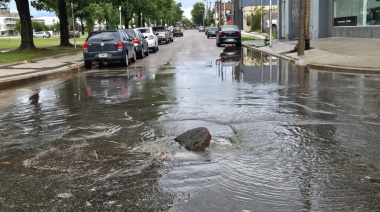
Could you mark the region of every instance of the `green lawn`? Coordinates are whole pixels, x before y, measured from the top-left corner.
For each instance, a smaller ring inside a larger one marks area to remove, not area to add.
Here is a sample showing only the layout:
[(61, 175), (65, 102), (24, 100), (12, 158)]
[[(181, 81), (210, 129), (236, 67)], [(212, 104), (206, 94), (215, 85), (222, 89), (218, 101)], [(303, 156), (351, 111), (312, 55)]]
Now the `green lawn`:
[[(19, 46), (21, 42), (21, 38), (17, 37), (9, 37), (11, 38), (5, 37), (0, 37), (0, 51), (3, 50), (17, 49)], [(34, 38), (34, 43), (37, 48), (53, 46), (58, 46), (60, 42), (60, 37), (58, 36), (54, 36), (50, 38)], [(77, 44), (78, 44), (82, 45), (86, 38), (87, 37), (83, 36), (81, 37), (76, 39)], [(70, 41), (73, 45), (74, 43), (74, 39), (72, 38), (71, 37)]]
[[(71, 47), (59, 47), (60, 39), (57, 35), (57, 37), (54, 36), (50, 38), (34, 38), (34, 43), (37, 48), (36, 52), (27, 50), (20, 51), (16, 50), (19, 46), (21, 42), (21, 38), (11, 37), (10, 38), (4, 37), (0, 37), (0, 64), (4, 64), (9, 63), (20, 61), (31, 61), (34, 59), (49, 56), (79, 51), (82, 51), (83, 43), (87, 37), (83, 36), (80, 38), (76, 38), (77, 48)], [(74, 44), (74, 38), (70, 38), (70, 43)]]

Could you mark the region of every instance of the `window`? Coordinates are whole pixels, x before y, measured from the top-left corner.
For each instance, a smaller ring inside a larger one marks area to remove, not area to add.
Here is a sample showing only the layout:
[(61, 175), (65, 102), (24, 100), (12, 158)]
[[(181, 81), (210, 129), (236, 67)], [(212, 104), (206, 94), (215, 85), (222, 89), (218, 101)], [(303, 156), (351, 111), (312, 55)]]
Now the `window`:
[[(363, 26), (376, 25), (380, 25), (380, 1), (376, 0), (334, 0), (334, 25), (337, 26), (346, 18), (356, 20), (355, 26)], [(354, 25), (349, 25), (352, 26)]]

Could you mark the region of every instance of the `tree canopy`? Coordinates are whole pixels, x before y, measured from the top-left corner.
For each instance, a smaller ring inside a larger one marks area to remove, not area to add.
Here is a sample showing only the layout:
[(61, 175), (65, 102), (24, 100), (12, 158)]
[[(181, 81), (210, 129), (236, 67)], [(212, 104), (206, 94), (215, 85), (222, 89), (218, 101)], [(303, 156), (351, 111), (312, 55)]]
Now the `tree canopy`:
[[(174, 2), (176, 0), (87, 0), (34, 0), (30, 2), (32, 6), (38, 10), (43, 10), (55, 13), (59, 18), (60, 46), (67, 46), (71, 45), (69, 41), (69, 29), (72, 29), (71, 10), (71, 3), (76, 22), (79, 21), (83, 34), (85, 31), (90, 32), (94, 30), (96, 23), (105, 24), (101, 27), (108, 29), (113, 29), (123, 27), (127, 28), (137, 26), (157, 24), (158, 25), (162, 24), (173, 25), (177, 22), (182, 20), (184, 11), (181, 10), (182, 4)], [(18, 12), (20, 16), (20, 29), (22, 42), (19, 49), (35, 49), (33, 42), (33, 28), (30, 16), (29, 4), (29, 0), (15, 0)], [(11, 0), (0, 0), (0, 5), (5, 5)], [(121, 20), (122, 26), (119, 25)], [(119, 6), (121, 9), (119, 12)]]

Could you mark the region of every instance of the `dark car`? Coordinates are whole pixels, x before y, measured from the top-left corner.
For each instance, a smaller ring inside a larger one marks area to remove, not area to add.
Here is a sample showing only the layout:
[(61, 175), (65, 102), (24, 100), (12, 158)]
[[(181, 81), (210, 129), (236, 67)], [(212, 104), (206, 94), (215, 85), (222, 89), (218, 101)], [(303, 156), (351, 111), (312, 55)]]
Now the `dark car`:
[(236, 44), (237, 46), (241, 46), (241, 32), (237, 25), (222, 25), (220, 30), (217, 34), (216, 44), (219, 48), (221, 45), (222, 44)]
[(210, 27), (208, 31), (207, 32), (207, 38), (212, 37), (216, 37), (218, 32), (218, 28), (216, 27)]
[(231, 66), (231, 67), (239, 65), (242, 57), (241, 54), (241, 47), (226, 47), (220, 55), (220, 57), (219, 62), (220, 60), (220, 65), (223, 67)]
[(177, 36), (175, 37), (180, 36), (182, 37), (183, 35), (183, 30), (181, 26), (177, 26), (173, 28), (173, 36)]
[(124, 30), (130, 38), (133, 38), (133, 42), (135, 47), (135, 51), (138, 57), (142, 59), (144, 56), (148, 56), (149, 54), (149, 48), (147, 40), (146, 40), (144, 35), (137, 29), (126, 29)]
[(86, 69), (91, 69), (93, 62), (99, 62), (99, 64), (103, 64), (103, 62), (112, 62), (116, 61), (121, 63), (124, 67), (128, 66), (129, 58), (132, 62), (136, 62), (136, 55), (132, 38), (129, 38), (127, 34), (122, 30), (100, 30), (91, 32), (87, 38), (83, 46), (83, 50), (84, 62)]

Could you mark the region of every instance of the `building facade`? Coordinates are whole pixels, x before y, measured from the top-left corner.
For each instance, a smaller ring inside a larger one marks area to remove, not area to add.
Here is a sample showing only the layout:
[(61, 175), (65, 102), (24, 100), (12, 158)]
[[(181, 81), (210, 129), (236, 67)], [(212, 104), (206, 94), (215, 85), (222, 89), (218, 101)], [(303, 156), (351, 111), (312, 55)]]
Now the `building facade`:
[(16, 24), (19, 19), (19, 17), (18, 13), (10, 13), (10, 12), (9, 8), (0, 8), (0, 36), (11, 36), (15, 35), (15, 30)]
[[(314, 39), (328, 37), (346, 37), (369, 38), (380, 38), (380, 0), (310, 0), (310, 28), (311, 38)], [(276, 6), (278, 14), (277, 23), (277, 34), (279, 38), (291, 40), (298, 39), (299, 22), (300, 0), (272, 0), (272, 5)], [(235, 23), (237, 25), (243, 30), (243, 8), (251, 5), (261, 5), (261, 1), (265, 5), (269, 5), (269, 1), (261, 0), (246, 1), (242, 0), (237, 0), (233, 3), (235, 8), (234, 13), (236, 18)]]

